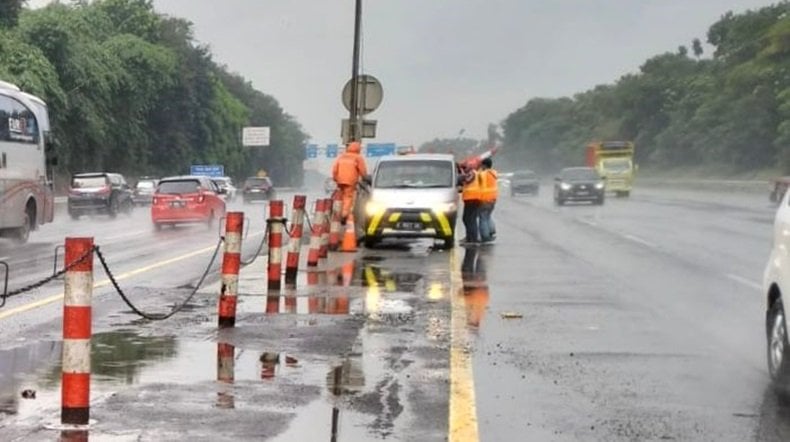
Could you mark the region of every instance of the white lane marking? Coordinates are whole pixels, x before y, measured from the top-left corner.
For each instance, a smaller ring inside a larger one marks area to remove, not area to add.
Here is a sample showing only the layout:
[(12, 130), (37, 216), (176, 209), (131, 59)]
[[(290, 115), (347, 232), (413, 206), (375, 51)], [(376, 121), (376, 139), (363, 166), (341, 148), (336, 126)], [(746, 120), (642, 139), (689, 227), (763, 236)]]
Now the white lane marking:
[(597, 227), (599, 225), (593, 221), (588, 220), (583, 218), (579, 218), (578, 221), (582, 223), (593, 227)]
[(124, 238), (127, 238), (136, 236), (140, 236), (147, 233), (151, 233), (151, 230), (139, 230), (141, 231), (136, 231), (123, 234), (104, 238), (99, 237), (99, 241), (105, 241), (109, 242)]
[(623, 237), (629, 240), (640, 244), (650, 248), (657, 248), (657, 245), (651, 242), (637, 236), (629, 234), (623, 234)]
[(762, 290), (762, 285), (758, 283), (742, 277), (732, 274), (725, 274), (726, 277), (731, 280), (739, 283), (748, 287), (753, 288), (758, 290)]

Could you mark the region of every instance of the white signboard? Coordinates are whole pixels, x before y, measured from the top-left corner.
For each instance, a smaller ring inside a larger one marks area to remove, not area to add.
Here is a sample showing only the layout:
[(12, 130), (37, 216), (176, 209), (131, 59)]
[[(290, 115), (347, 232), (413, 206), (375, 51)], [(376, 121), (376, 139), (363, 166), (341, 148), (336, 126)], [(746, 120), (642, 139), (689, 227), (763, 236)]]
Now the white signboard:
[(270, 146), (270, 127), (243, 127), (242, 142), (244, 146)]

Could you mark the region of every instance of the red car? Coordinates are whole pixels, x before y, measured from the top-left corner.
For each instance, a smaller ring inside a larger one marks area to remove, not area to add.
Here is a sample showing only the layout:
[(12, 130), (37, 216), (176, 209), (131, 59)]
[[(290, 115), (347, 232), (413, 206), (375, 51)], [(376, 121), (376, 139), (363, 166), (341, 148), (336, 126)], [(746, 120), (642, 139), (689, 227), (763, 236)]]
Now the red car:
[(210, 228), (215, 220), (225, 216), (226, 209), (224, 201), (220, 195), (221, 191), (209, 177), (199, 176), (180, 176), (161, 179), (152, 200), (151, 213), (153, 224), (159, 230), (165, 225), (173, 225), (181, 223), (206, 223)]

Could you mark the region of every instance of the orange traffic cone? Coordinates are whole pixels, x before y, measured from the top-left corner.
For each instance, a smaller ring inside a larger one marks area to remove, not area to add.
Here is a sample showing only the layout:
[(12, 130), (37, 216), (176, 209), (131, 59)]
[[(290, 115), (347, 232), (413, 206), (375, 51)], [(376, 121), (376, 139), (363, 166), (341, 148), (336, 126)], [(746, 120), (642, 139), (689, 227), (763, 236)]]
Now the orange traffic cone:
[(347, 220), (345, 233), (344, 234), (340, 248), (340, 252), (357, 252), (357, 241), (355, 229), (354, 224), (354, 219), (353, 215), (349, 215)]

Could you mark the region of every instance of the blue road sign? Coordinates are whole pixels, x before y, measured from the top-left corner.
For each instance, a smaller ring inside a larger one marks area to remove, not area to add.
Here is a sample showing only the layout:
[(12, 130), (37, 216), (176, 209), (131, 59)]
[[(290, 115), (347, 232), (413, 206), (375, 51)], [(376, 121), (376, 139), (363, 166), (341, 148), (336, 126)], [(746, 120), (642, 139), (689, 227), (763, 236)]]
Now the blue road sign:
[(378, 157), (390, 155), (394, 155), (396, 151), (396, 143), (368, 143), (366, 150), (366, 157)]
[(329, 158), (336, 158), (338, 155), (338, 145), (336, 144), (328, 144), (326, 147), (326, 157)]
[(224, 170), (224, 166), (220, 165), (191, 165), (190, 168), (190, 174), (198, 176), (221, 177), (225, 176)]
[(316, 144), (310, 144), (306, 145), (306, 157), (309, 158), (317, 158), (318, 156), (318, 145)]

